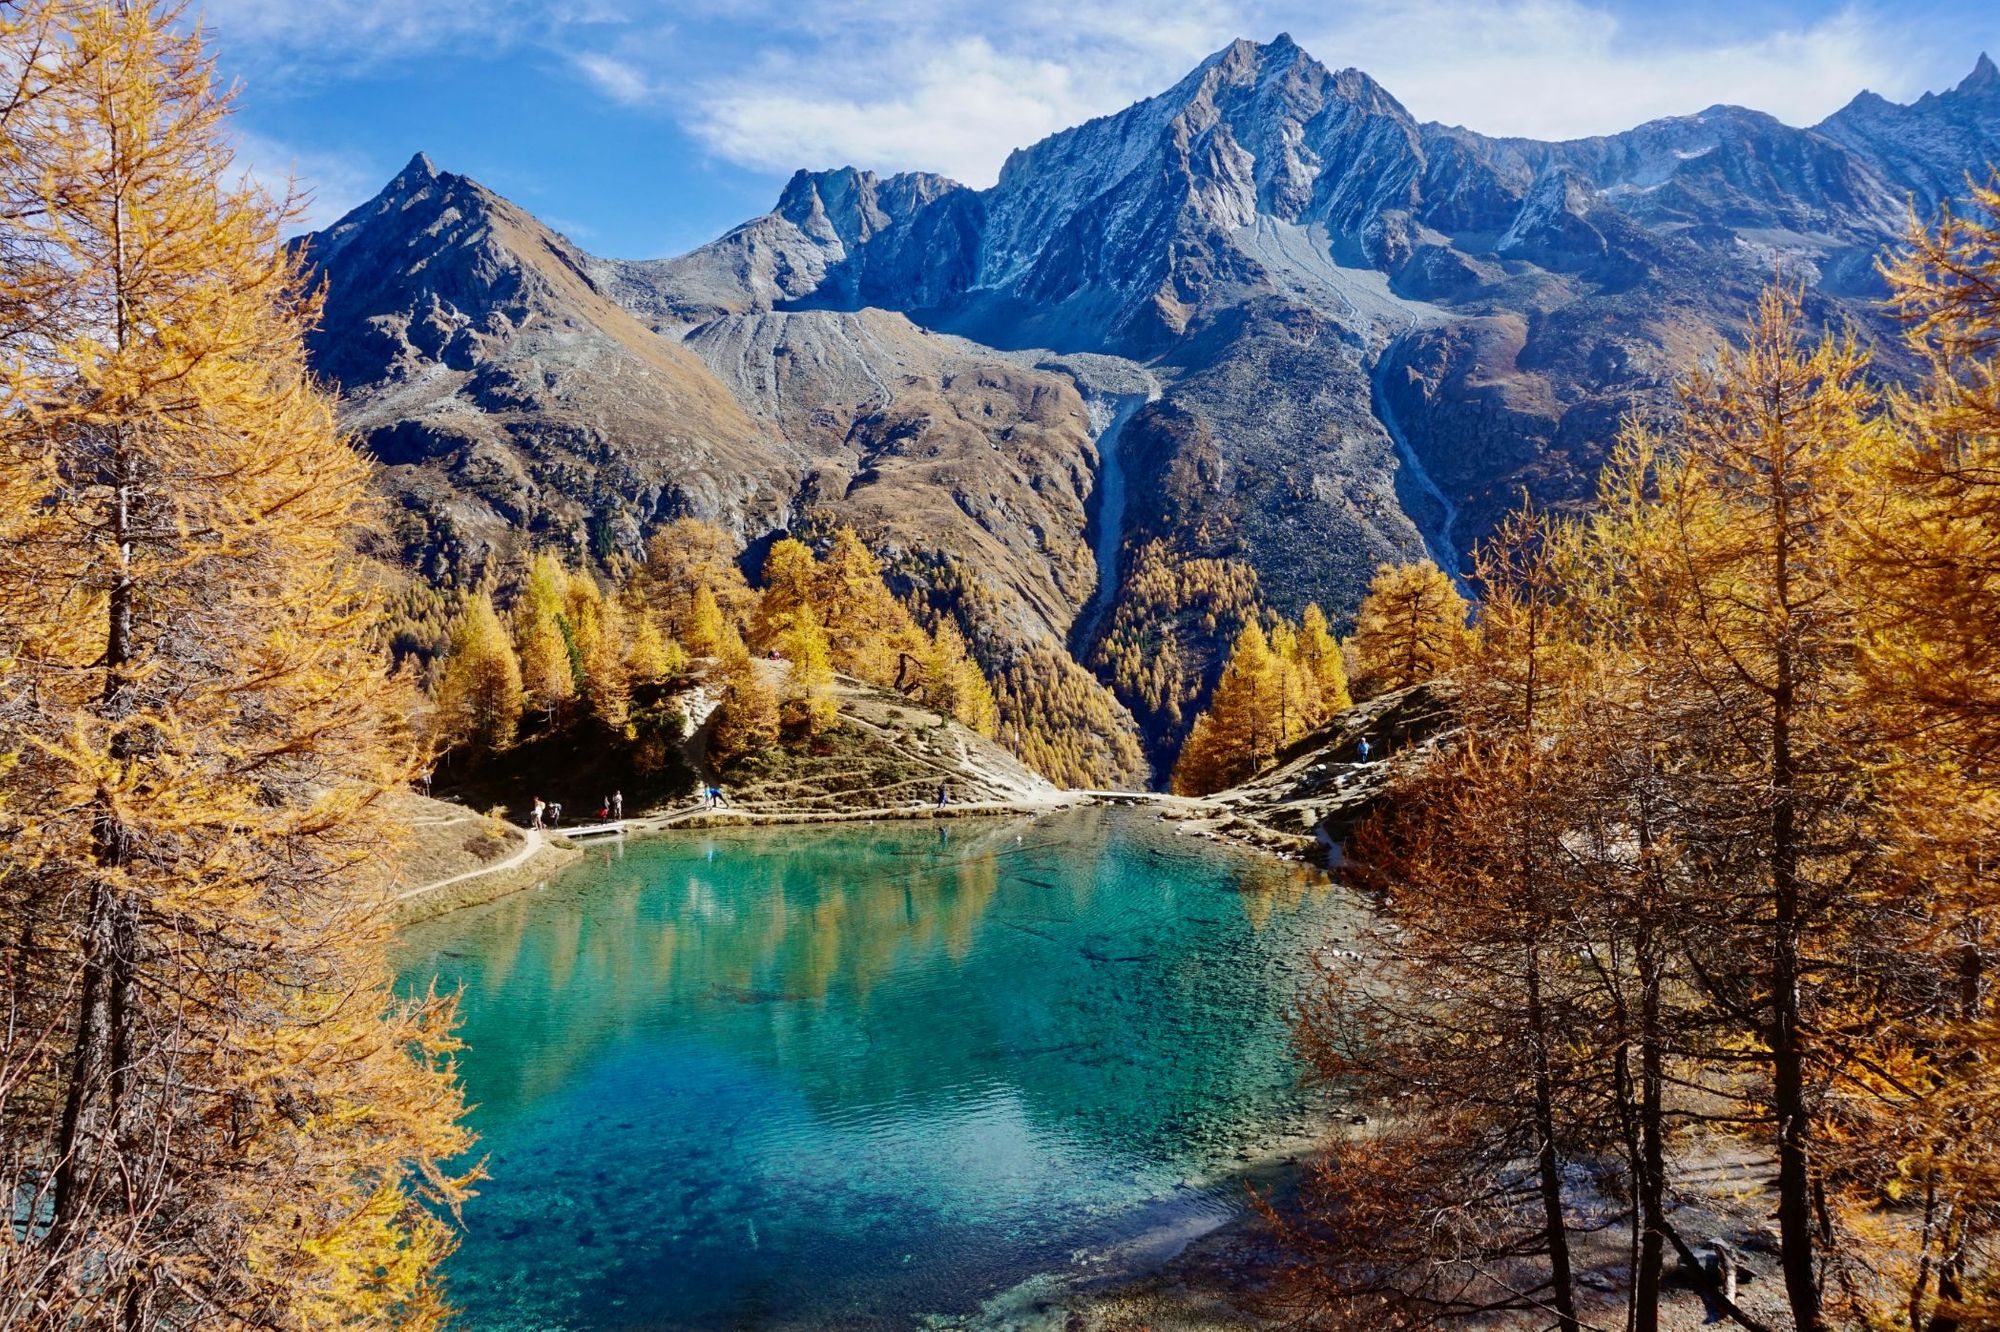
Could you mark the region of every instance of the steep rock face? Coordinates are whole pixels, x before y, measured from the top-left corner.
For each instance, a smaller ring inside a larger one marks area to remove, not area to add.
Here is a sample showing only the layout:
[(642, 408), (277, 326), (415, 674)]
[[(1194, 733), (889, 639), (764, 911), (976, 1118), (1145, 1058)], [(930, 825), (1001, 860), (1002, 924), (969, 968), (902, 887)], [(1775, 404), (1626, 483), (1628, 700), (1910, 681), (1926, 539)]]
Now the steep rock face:
[(1961, 192), (1966, 172), (1979, 175), (1986, 164), (2000, 162), (2000, 68), (1983, 52), (1969, 76), (1945, 93), (1929, 93), (1906, 107), (1865, 91), (1817, 127), (1819, 133), (1849, 149), (1901, 193), (1906, 191), (1920, 214), (1928, 216), (1942, 202)]
[(656, 336), (603, 294), (588, 276), (589, 258), (519, 209), (464, 177), (439, 172), (420, 154), (383, 192), (332, 228), (301, 243), (327, 282), (325, 315), (311, 342), (315, 368), (341, 386), (345, 424), (384, 462), (388, 489), (400, 499), (396, 531), (410, 560), (434, 577), (486, 570), (538, 539), (596, 549), (631, 548), (654, 522), (683, 513), (757, 525), (780, 507), (798, 462), (782, 442), (768, 437), (694, 355)]
[(1717, 105), (1698, 114), (1654, 121), (1617, 135), (1556, 143), (1512, 139), (1486, 140), (1459, 130), (1449, 133), (1504, 177), (1531, 169), (1538, 178), (1567, 167), (1574, 182), (1606, 204), (1649, 226), (1704, 225), (1738, 228), (1778, 228), (1843, 236), (1873, 236), (1894, 223), (1895, 196), (1867, 164), (1824, 135), (1784, 125), (1768, 115), (1738, 107)]
[[(906, 580), (957, 587), (948, 605), (996, 670), (1022, 655), (1059, 649), (1096, 588), (1096, 567), (1085, 534), (1097, 465), (1090, 413), (1071, 378), (938, 333), (882, 310), (723, 313), (687, 329), (645, 275), (635, 284), (628, 267), (593, 259), (477, 183), (436, 170), (420, 156), (373, 201), (302, 244), (328, 281), (326, 317), (313, 342), (315, 365), (343, 388), (344, 422), (383, 463), (382, 485), (396, 500), (395, 534), (405, 560), (436, 581), (472, 581), (507, 570), (532, 543), (634, 558), (655, 526), (683, 514), (719, 522), (753, 545), (778, 529), (854, 525)], [(895, 228), (893, 211), (829, 190), (835, 210), (812, 188), (794, 192), (793, 205), (829, 252)], [(1092, 703), (1102, 725), (1131, 730), (1130, 718), (1106, 696)], [(1096, 775), (1109, 783), (1142, 776), (1117, 767)], [(698, 306), (705, 289), (687, 286), (674, 299)], [(930, 196), (920, 181), (901, 202)]]
[[(1112, 512), (1120, 579), (1176, 561), (1204, 561), (1290, 615), (1314, 599), (1338, 616), (1352, 609), (1376, 562), (1432, 549), (1455, 564), (1523, 494), (1558, 507), (1585, 504), (1620, 417), (1661, 406), (1677, 369), (1734, 333), (1773, 271), (1808, 285), (1812, 317), (1884, 333), (1874, 259), (1903, 229), (1907, 199), (1929, 209), (2000, 153), (2000, 74), (1985, 57), (1958, 88), (1899, 107), (1867, 94), (1811, 130), (1728, 105), (1595, 138), (1549, 144), (1421, 123), (1361, 71), (1329, 69), (1285, 39), (1227, 46), (1160, 95), (1017, 151), (986, 191), (922, 173), (798, 172), (772, 211), (675, 260), (616, 261), (589, 257), (473, 184), (417, 163), (372, 204), (308, 243), (332, 281), (328, 325), (315, 349), (406, 501), (411, 558), (445, 568), (514, 531), (616, 548), (678, 511), (718, 516), (751, 539), (790, 524), (856, 520), (916, 588), (987, 637), (990, 660), (1113, 660), (1084, 637), (1119, 617), (1094, 611), (1093, 525)], [(1120, 390), (1092, 389), (1084, 352), (1143, 362), (1152, 403), (1111, 440), (1093, 440)], [(1148, 701), (1150, 752), (1169, 755), (1190, 713)], [(1181, 633), (1185, 670), (1213, 674), (1226, 625), (1205, 646)], [(1123, 460), (1120, 504), (1101, 510), (1104, 454)]]
[(1004, 620), (990, 628), (1008, 639), (1062, 639), (1096, 587), (1095, 563), (1083, 535), (1097, 466), (1089, 410), (1070, 379), (1035, 369), (963, 340), (924, 331), (902, 316), (871, 308), (860, 312), (782, 311), (726, 317), (694, 329), (685, 343), (762, 426), (810, 458), (790, 521), (803, 524), (815, 513), (871, 534), (879, 552), (890, 558), (939, 555), (959, 562), (986, 581)]
[(988, 198), (976, 274), (961, 316), (976, 334), (1012, 324), (1045, 342), (1145, 352), (1186, 333), (1203, 315), (1278, 286), (1256, 256), (1233, 242), (1233, 235), (1265, 218), (1342, 233), (1355, 231), (1383, 209), (1409, 203), (1422, 167), (1415, 124), (1397, 102), (1359, 70), (1333, 73), (1283, 36), (1265, 47), (1240, 40), (1206, 61), (1171, 90), (1117, 114), (1050, 137), (1010, 156)]

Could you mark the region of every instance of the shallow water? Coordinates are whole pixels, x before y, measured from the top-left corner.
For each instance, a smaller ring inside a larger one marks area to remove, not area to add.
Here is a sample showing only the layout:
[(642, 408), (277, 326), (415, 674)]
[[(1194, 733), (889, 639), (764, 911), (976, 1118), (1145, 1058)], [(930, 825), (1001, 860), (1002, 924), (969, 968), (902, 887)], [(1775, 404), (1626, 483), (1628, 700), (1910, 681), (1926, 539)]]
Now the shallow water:
[(463, 1326), (487, 1332), (564, 1328), (907, 1326), (928, 1314), (963, 1313), (1030, 1274), (1088, 1264), (1137, 1236), (1195, 1229), (1243, 1206), (1231, 1168), (1274, 1133), (1310, 1122), (1282, 1020), (1303, 958), (1345, 912), (1344, 900), (1311, 871), (1176, 836), (1148, 813), (1095, 809), (1027, 819), (687, 834), (599, 850), (542, 889), (411, 930), (401, 963), (406, 983), (463, 985), (464, 1076), (493, 1177), (466, 1210), (466, 1237), (448, 1272)]

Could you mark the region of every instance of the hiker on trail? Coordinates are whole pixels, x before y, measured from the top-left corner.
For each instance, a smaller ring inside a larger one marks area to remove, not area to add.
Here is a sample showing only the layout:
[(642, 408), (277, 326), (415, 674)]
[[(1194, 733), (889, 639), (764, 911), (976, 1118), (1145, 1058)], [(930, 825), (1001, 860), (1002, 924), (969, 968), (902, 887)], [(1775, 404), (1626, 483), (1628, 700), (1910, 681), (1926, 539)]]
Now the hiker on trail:
[(547, 806), (548, 816), (548, 826), (553, 827), (560, 827), (563, 815), (563, 805), (559, 802), (552, 802)]
[(937, 795), (937, 808), (941, 809), (945, 808), (948, 802), (948, 783), (941, 782), (938, 788)]
[(543, 801), (539, 796), (533, 799), (530, 827), (534, 830), (542, 830), (545, 806)]
[(711, 783), (703, 785), (703, 793), (704, 809), (714, 809), (719, 798), (717, 787)]
[(615, 791), (611, 799), (611, 818), (622, 822), (624, 816), (622, 791)]
[(1360, 740), (1358, 745), (1359, 761), (1364, 764), (1368, 762), (1372, 751), (1370, 743), (1365, 734)]
[(726, 803), (723, 788), (718, 784), (713, 787), (715, 805), (719, 807)]
[(601, 802), (598, 814), (598, 819), (600, 823), (608, 820), (610, 816), (610, 803), (608, 798)]

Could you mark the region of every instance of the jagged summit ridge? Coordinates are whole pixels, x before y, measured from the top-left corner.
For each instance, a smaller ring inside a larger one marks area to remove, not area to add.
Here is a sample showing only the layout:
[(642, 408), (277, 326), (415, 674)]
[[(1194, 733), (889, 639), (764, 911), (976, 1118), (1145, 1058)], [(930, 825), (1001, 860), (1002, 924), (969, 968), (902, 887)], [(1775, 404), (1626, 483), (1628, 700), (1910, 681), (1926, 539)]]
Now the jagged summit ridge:
[[(1737, 242), (1702, 226), (1831, 236), (1852, 249), (1898, 233), (1906, 198), (1933, 204), (1953, 187), (1946, 173), (2000, 142), (2000, 125), (1964, 108), (1990, 79), (1985, 58), (1956, 90), (1903, 107), (1867, 104), (1846, 122), (1801, 129), (1731, 104), (1650, 122), (1620, 134), (1556, 143), (1494, 137), (1417, 120), (1384, 88), (1359, 69), (1331, 70), (1283, 33), (1266, 44), (1240, 39), (1210, 55), (1167, 91), (1010, 153), (994, 186), (978, 192), (914, 172), (882, 180), (853, 168), (798, 174), (769, 218), (675, 263), (727, 288), (729, 271), (748, 278), (714, 304), (750, 308), (805, 303), (847, 308), (873, 303), (927, 312), (936, 322), (994, 342), (1151, 353), (1246, 293), (1295, 286), (1231, 237), (1274, 224), (1322, 232), (1329, 257), (1387, 272), (1421, 298), (1476, 271), (1476, 265), (1436, 258), (1413, 280), (1399, 266), (1427, 246), (1473, 256), (1505, 237), (1517, 255), (1528, 231), (1573, 239), (1574, 252), (1542, 251), (1559, 271), (1578, 271), (1623, 248), (1615, 267), (1627, 274), (1650, 261), (1638, 232), (1690, 227), (1726, 248)], [(1569, 217), (1609, 208), (1625, 216), (1549, 231), (1548, 192), (1560, 178)], [(1611, 232), (1634, 232), (1622, 247), (1603, 240)]]
[[(538, 541), (632, 556), (661, 521), (692, 512), (756, 541), (795, 526), (855, 521), (937, 609), (958, 614), (989, 663), (1054, 682), (1094, 718), (1125, 716), (1094, 693), (1110, 683), (1161, 754), (1202, 697), (1234, 621), (1200, 597), (1250, 588), (1275, 610), (1352, 609), (1377, 563), (1432, 549), (1449, 564), (1526, 493), (1542, 506), (1584, 505), (1620, 419), (1666, 400), (1677, 368), (1732, 334), (1775, 268), (1808, 284), (1812, 318), (1870, 328), (1888, 348), (1875, 258), (1901, 234), (1910, 202), (1927, 211), (2000, 156), (2000, 78), (1984, 56), (1957, 86), (1901, 106), (1867, 93), (1810, 129), (1728, 103), (1591, 138), (1550, 143), (1422, 122), (1362, 70), (1330, 68), (1286, 37), (1225, 46), (1159, 94), (1016, 150), (986, 190), (920, 171), (799, 170), (770, 211), (675, 259), (632, 261), (593, 257), (500, 197), (418, 155), (373, 199), (303, 245), (329, 284), (314, 364), (348, 391), (347, 422), (383, 460), (409, 559), (475, 581)], [(1131, 663), (1117, 625), (1177, 625), (1174, 652)], [(1121, 579), (1086, 624), (1104, 569)]]

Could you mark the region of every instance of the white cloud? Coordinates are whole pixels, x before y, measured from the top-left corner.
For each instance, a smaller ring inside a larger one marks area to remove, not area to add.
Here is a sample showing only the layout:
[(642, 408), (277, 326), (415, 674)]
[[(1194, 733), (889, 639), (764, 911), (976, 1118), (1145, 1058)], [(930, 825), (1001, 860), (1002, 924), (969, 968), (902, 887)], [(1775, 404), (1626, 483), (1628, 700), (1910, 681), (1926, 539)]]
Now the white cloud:
[(1696, 112), (1719, 102), (1747, 105), (1797, 125), (1814, 124), (1867, 86), (1892, 96), (1912, 93), (1918, 58), (1899, 27), (1881, 25), (1850, 9), (1813, 23), (1744, 39), (1692, 40), (1682, 47), (1627, 39), (1610, 13), (1573, 0), (1525, 0), (1501, 5), (1452, 0), (1413, 0), (1390, 11), (1371, 6), (1356, 8), (1346, 22), (1298, 31), (1301, 44), (1331, 63), (1363, 67), (1421, 118), (1456, 123), (1490, 134), (1559, 138), (1614, 133), (1649, 119)]
[(645, 72), (634, 65), (615, 56), (598, 53), (582, 53), (572, 57), (575, 64), (595, 87), (613, 100), (625, 105), (642, 105), (655, 96), (655, 89)]
[(355, 155), (337, 152), (301, 151), (252, 131), (234, 129), (236, 168), (277, 201), (297, 191), (305, 210), (290, 231), (294, 234), (323, 228), (375, 195), (388, 173)]
[(519, 6), (512, 0), (197, 0), (196, 15), (221, 43), (237, 52), (255, 51), (289, 57), (345, 62), (356, 57), (394, 57), (428, 49), (453, 38), (481, 32), (503, 39), (517, 27)]
[(1685, 30), (1672, 39), (1630, 36), (1610, 11), (1582, 0), (1354, 0), (1337, 8), (1309, 0), (1201, 0), (1164, 15), (1144, 0), (1033, 0), (991, 8), (947, 1), (918, 16), (897, 0), (832, 0), (796, 11), (756, 9), (768, 37), (763, 55), (739, 71), (675, 93), (689, 127), (724, 158), (759, 167), (855, 165), (942, 170), (976, 185), (991, 182), (1008, 149), (1168, 87), (1202, 57), (1238, 35), (1266, 40), (1285, 28), (1328, 66), (1364, 68), (1421, 118), (1460, 123), (1493, 134), (1569, 137), (1616, 132), (1650, 118), (1695, 112), (1719, 101), (1747, 104), (1796, 124), (1814, 123), (1866, 86), (1893, 97), (1920, 92), (1924, 59), (1899, 26), (1850, 9), (1750, 38)]
[(796, 62), (767, 68), (756, 78), (712, 87), (692, 119), (693, 130), (720, 154), (743, 164), (777, 170), (854, 162), (881, 169), (934, 169), (976, 186), (990, 183), (1008, 151), (1100, 112), (1116, 100), (1096, 95), (1064, 63), (1001, 55), (982, 39), (969, 39), (895, 63), (902, 72), (887, 93), (859, 87), (816, 88)]

